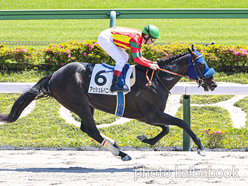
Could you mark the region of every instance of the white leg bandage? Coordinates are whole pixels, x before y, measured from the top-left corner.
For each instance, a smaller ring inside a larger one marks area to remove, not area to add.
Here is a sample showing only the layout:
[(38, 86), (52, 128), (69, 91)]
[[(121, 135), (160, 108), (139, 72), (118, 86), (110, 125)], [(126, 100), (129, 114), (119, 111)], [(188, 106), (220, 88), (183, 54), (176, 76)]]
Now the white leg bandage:
[(102, 143), (100, 144), (109, 150), (113, 155), (118, 156), (119, 154), (119, 150), (113, 146), (110, 142), (104, 139)]
[(112, 139), (108, 137), (101, 133), (101, 135), (104, 139), (108, 141), (113, 145), (114, 145), (115, 141)]

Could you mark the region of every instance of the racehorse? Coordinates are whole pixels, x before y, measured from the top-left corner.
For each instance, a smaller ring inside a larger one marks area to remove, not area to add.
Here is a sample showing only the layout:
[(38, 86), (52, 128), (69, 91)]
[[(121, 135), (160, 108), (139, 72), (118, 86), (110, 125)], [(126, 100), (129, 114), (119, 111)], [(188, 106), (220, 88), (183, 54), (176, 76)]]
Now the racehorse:
[[(189, 52), (180, 54), (164, 60), (158, 60), (158, 64), (161, 69), (156, 71), (154, 76), (150, 81), (150, 86), (147, 86), (146, 72), (149, 68), (138, 65), (135, 66), (136, 70), (136, 83), (131, 87), (131, 91), (125, 96), (125, 110), (123, 116), (141, 121), (151, 125), (161, 127), (162, 131), (155, 137), (148, 139), (143, 135), (136, 137), (143, 142), (152, 145), (156, 144), (160, 139), (169, 133), (169, 125), (175, 125), (185, 130), (191, 137), (198, 148), (198, 154), (205, 156), (204, 148), (201, 141), (184, 121), (164, 113), (169, 92), (178, 81), (184, 76), (193, 70), (195, 74), (191, 76), (203, 87), (205, 91), (214, 90), (217, 86), (212, 74), (205, 77), (201, 73), (205, 70), (207, 65), (204, 58), (199, 52), (195, 51), (193, 45), (191, 51), (189, 48)], [(33, 100), (46, 96), (55, 98), (58, 102), (71, 111), (77, 114), (81, 119), (81, 125), (80, 129), (108, 149), (116, 156), (120, 156), (123, 161), (131, 160), (130, 156), (120, 150), (116, 142), (100, 133), (95, 124), (93, 117), (94, 108), (114, 115), (116, 106), (116, 95), (88, 94), (89, 84), (93, 69), (95, 65), (90, 63), (85, 63), (75, 62), (64, 66), (53, 73), (42, 78), (29, 90), (24, 93), (17, 99), (13, 105), (9, 115), (0, 114), (0, 121), (13, 122), (17, 120), (22, 112)], [(152, 73), (150, 71), (147, 75), (151, 77)], [(169, 72), (163, 72), (160, 70), (166, 70)]]

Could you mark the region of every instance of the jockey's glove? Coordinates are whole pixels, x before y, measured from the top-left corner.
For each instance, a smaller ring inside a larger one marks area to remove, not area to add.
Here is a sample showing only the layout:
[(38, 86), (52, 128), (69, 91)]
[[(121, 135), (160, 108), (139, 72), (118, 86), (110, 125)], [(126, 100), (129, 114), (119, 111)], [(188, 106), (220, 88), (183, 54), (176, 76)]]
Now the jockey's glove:
[(156, 70), (160, 67), (158, 65), (154, 63), (155, 64), (151, 64), (150, 67), (151, 69)]

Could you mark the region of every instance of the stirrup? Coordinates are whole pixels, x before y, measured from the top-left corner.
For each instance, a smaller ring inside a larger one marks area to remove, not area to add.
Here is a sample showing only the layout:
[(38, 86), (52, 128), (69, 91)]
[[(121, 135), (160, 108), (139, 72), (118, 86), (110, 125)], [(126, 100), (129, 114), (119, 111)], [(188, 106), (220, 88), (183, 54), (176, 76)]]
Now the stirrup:
[(113, 84), (115, 85), (112, 85), (110, 89), (112, 93), (113, 92), (118, 92), (116, 91), (124, 92), (128, 92), (129, 90), (127, 86), (128, 85), (123, 85), (123, 87), (121, 87), (117, 84)]
[(125, 83), (122, 88), (124, 91), (125, 89), (125, 92), (129, 91), (129, 89), (127, 85)]

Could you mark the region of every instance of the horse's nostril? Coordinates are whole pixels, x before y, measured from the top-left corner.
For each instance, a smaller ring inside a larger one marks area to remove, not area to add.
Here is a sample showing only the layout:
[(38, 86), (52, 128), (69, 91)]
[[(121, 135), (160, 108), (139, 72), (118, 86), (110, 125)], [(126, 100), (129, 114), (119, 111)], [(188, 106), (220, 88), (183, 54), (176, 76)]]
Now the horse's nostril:
[(212, 84), (212, 87), (215, 88), (218, 86), (216, 84)]

